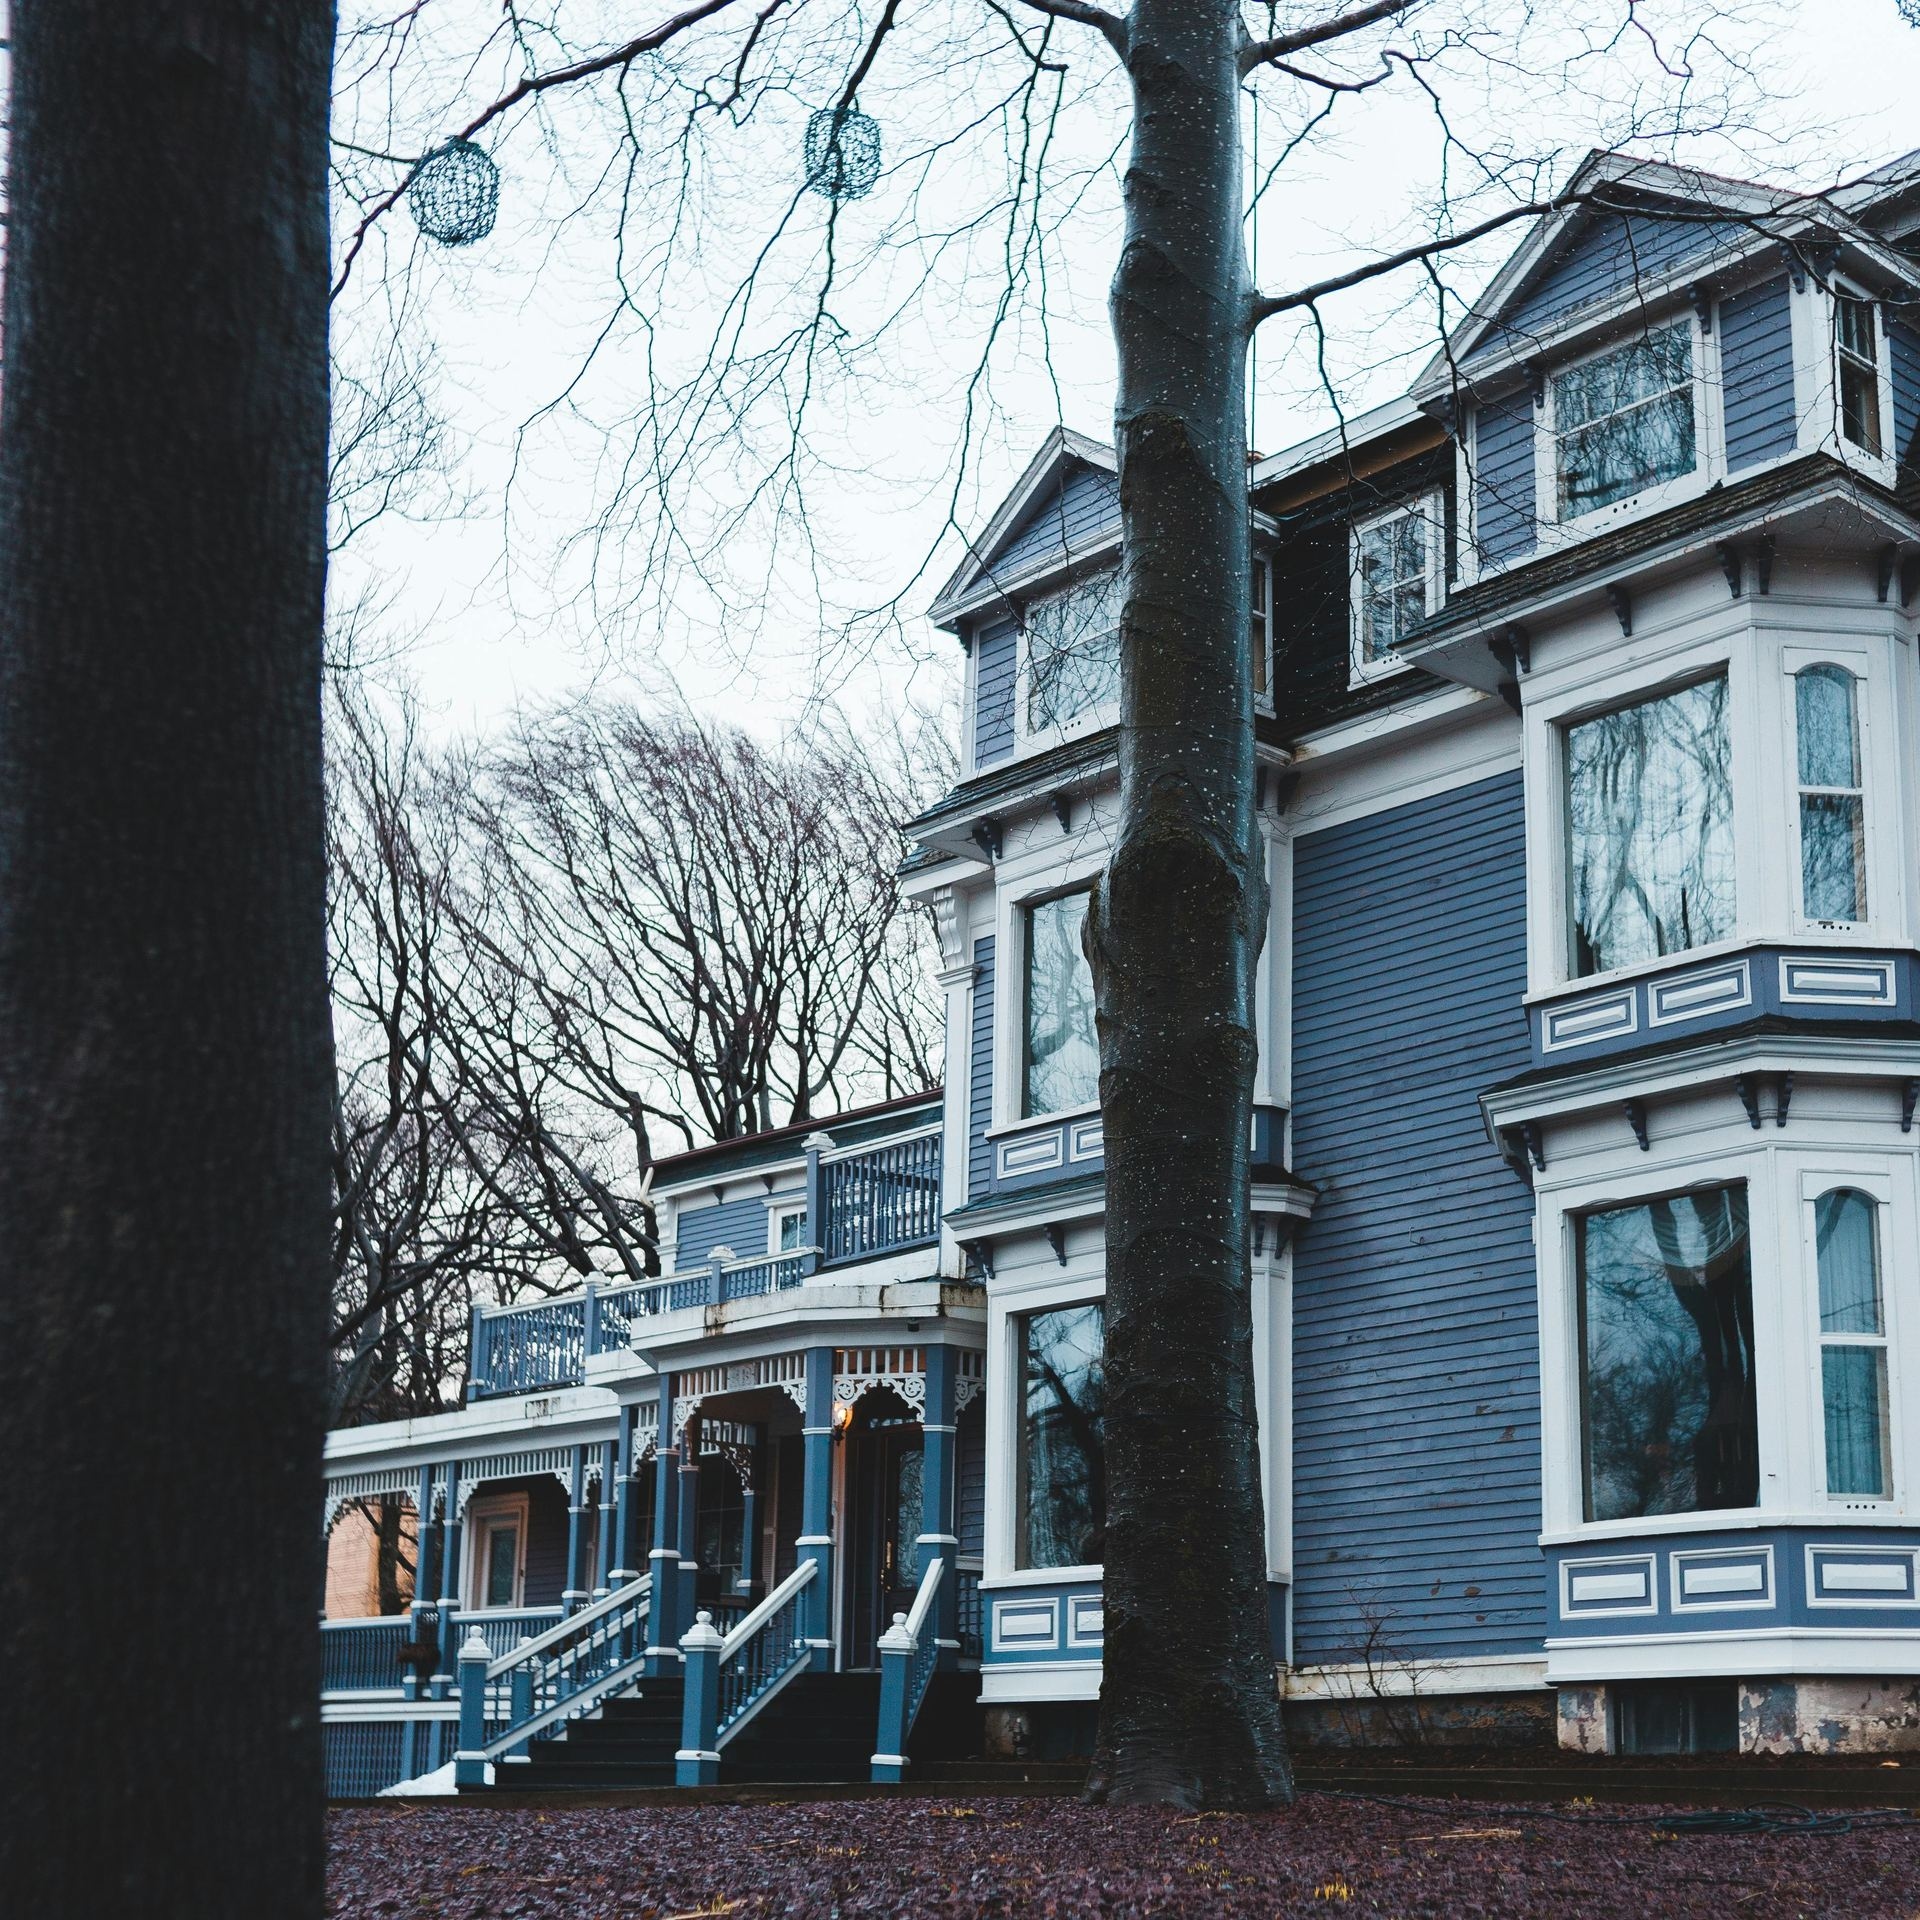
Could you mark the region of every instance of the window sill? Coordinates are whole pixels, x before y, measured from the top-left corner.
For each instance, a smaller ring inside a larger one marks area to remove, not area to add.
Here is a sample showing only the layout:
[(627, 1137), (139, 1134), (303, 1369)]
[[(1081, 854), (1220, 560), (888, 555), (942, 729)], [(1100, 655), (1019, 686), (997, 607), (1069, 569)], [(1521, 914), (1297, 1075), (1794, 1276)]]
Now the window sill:
[(1838, 1504), (1824, 1509), (1726, 1509), (1585, 1524), (1545, 1530), (1537, 1537), (1540, 1548), (1599, 1545), (1640, 1538), (1661, 1538), (1710, 1532), (1747, 1533), (1779, 1529), (1912, 1528), (1915, 1521), (1898, 1502), (1890, 1502), (1864, 1512)]
[(995, 1590), (1099, 1582), (1103, 1580), (1104, 1570), (1102, 1563), (1072, 1567), (1041, 1569), (1022, 1569), (1000, 1574), (983, 1574), (981, 1584), (984, 1590)]
[(1049, 1128), (1099, 1115), (1101, 1109), (1098, 1100), (1078, 1107), (997, 1122), (987, 1128), (983, 1136), (988, 1141)]

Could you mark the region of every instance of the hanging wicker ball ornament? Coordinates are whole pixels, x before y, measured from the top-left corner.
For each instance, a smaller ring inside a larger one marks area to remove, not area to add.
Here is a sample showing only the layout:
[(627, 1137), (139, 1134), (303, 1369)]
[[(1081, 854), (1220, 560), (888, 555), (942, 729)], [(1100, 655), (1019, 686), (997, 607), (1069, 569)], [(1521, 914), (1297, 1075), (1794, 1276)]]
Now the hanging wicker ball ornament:
[(807, 125), (804, 147), (807, 187), (835, 202), (856, 199), (871, 191), (881, 167), (881, 134), (876, 120), (848, 105), (812, 113)]
[(432, 241), (447, 247), (466, 246), (485, 238), (495, 226), (499, 196), (499, 170), (488, 154), (473, 141), (455, 137), (425, 157), (415, 169), (406, 189), (409, 210), (419, 230)]

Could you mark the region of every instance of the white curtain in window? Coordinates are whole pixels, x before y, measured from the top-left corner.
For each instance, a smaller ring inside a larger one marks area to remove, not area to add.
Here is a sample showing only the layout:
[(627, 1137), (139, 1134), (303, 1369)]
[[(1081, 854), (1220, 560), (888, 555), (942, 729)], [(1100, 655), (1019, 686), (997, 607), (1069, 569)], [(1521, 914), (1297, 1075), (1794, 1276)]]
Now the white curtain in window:
[(1822, 1340), (1822, 1377), (1828, 1494), (1836, 1496), (1883, 1498), (1887, 1490), (1886, 1431), (1886, 1360), (1877, 1243), (1876, 1202), (1858, 1190), (1838, 1190), (1822, 1195), (1815, 1204), (1815, 1230)]

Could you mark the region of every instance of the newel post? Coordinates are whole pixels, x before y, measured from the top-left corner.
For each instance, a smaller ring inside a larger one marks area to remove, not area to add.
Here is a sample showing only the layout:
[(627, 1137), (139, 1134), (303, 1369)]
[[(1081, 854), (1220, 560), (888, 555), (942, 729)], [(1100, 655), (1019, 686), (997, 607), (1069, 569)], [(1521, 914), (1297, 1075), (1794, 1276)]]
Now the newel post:
[(702, 1610), (680, 1641), (685, 1673), (681, 1748), (675, 1754), (676, 1786), (695, 1786), (717, 1783), (720, 1758), (717, 1748), (720, 1658), (724, 1638), (713, 1625), (711, 1613)]
[(455, 1757), (455, 1784), (460, 1788), (485, 1786), (486, 1766), (483, 1752), (486, 1742), (485, 1704), (487, 1671), (492, 1656), (487, 1643), (476, 1628), (461, 1646), (458, 1654), (459, 1714), (459, 1742)]
[(901, 1781), (907, 1761), (909, 1686), (917, 1642), (908, 1628), (906, 1614), (895, 1613), (891, 1627), (878, 1639), (877, 1648), (882, 1663), (876, 1749), (871, 1757), (871, 1779), (877, 1783)]
[(829, 1244), (822, 1156), (833, 1148), (831, 1136), (822, 1130), (808, 1135), (803, 1143), (806, 1160), (805, 1189), (806, 1219), (806, 1241), (816, 1251), (809, 1263), (809, 1271), (817, 1271), (825, 1262)]

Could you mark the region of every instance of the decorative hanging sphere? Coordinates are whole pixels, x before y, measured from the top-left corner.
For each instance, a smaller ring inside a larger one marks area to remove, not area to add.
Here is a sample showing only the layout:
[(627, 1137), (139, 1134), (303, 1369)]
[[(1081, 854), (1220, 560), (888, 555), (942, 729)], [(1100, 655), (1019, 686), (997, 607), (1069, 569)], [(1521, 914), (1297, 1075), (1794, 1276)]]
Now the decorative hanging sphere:
[(881, 134), (877, 122), (856, 108), (849, 106), (821, 110), (812, 114), (807, 125), (804, 148), (807, 187), (837, 202), (858, 198), (871, 191), (881, 167)]
[(406, 189), (409, 209), (418, 228), (427, 238), (447, 247), (464, 246), (485, 238), (494, 228), (499, 200), (499, 170), (488, 154), (473, 141), (455, 137), (425, 157), (415, 169)]

